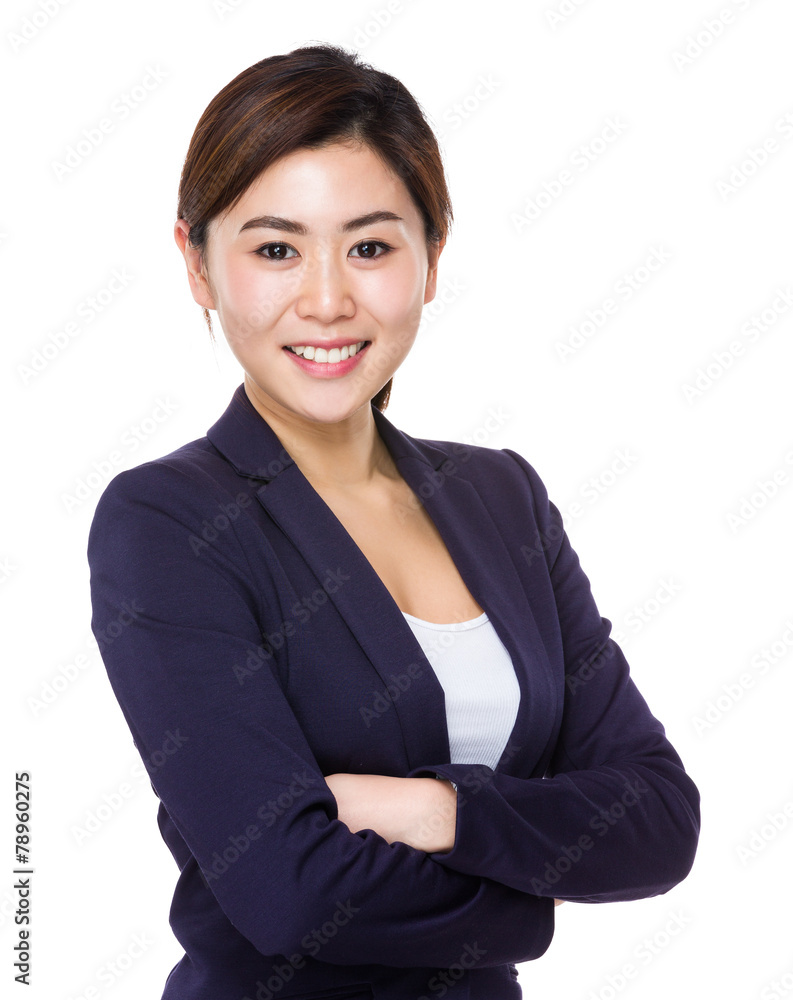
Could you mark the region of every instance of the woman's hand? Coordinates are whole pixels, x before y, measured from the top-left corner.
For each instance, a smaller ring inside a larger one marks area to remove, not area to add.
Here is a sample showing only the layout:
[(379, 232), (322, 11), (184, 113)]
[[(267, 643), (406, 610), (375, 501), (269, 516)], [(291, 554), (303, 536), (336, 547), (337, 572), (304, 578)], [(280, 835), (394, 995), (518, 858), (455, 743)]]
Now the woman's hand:
[(452, 850), (456, 826), (457, 795), (449, 781), (432, 778), (402, 778), (381, 775), (338, 773), (327, 776), (325, 780), (337, 801), (338, 817), (353, 833), (370, 828), (390, 843), (399, 841), (426, 852), (440, 852)]

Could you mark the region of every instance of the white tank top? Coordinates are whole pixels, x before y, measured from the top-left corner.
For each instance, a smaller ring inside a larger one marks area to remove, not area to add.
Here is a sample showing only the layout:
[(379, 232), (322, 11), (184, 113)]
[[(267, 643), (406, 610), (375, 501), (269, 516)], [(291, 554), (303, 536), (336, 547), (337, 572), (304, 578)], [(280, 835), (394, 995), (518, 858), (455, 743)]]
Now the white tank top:
[(447, 624), (428, 622), (402, 612), (444, 690), (451, 763), (486, 764), (494, 770), (506, 746), (517, 716), (520, 699), (520, 689), (511, 659), (485, 612), (475, 619)]

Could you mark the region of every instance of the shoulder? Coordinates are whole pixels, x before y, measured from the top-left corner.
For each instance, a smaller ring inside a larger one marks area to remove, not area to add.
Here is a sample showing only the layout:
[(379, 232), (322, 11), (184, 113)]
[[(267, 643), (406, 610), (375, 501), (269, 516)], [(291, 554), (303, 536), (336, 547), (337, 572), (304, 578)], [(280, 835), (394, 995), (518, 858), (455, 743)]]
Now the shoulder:
[(119, 472), (108, 482), (99, 498), (93, 516), (92, 535), (112, 524), (117, 531), (122, 521), (130, 528), (133, 523), (142, 524), (169, 519), (193, 530), (206, 519), (216, 517), (219, 508), (236, 501), (241, 507), (250, 504), (261, 483), (240, 477), (205, 436), (188, 442), (169, 453)]
[(220, 493), (238, 483), (241, 477), (215, 448), (207, 436), (195, 439), (166, 454), (139, 464), (116, 474), (107, 484), (100, 500), (107, 495), (146, 495), (158, 490), (192, 493), (196, 495)]
[(528, 499), (537, 514), (549, 504), (548, 494), (543, 481), (534, 467), (524, 456), (510, 448), (493, 448), (474, 444), (425, 438), (411, 438), (412, 442), (441, 474), (456, 476), (470, 482), (480, 493), (503, 499), (516, 498), (519, 502), (523, 498)]
[(566, 537), (561, 513), (549, 497), (545, 484), (533, 465), (520, 453), (510, 448), (496, 448), (428, 439), (414, 439), (415, 446), (422, 450), (434, 467), (431, 474), (436, 478), (436, 486), (447, 476), (455, 477), (468, 483), (475, 491), (491, 518), (497, 525), (502, 535), (520, 548), (521, 553), (528, 564), (538, 566), (543, 560), (549, 568), (554, 564)]

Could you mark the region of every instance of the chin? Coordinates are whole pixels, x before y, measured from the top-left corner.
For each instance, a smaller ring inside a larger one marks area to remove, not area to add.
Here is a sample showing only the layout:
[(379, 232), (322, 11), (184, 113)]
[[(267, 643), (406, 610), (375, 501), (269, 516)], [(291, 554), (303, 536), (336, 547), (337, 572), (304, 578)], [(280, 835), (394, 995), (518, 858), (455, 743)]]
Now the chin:
[(331, 424), (340, 422), (350, 417), (362, 407), (369, 405), (369, 397), (363, 400), (359, 398), (353, 399), (349, 396), (343, 399), (321, 399), (318, 392), (313, 398), (293, 399), (285, 399), (283, 403), (284, 408), (294, 415), (313, 422)]

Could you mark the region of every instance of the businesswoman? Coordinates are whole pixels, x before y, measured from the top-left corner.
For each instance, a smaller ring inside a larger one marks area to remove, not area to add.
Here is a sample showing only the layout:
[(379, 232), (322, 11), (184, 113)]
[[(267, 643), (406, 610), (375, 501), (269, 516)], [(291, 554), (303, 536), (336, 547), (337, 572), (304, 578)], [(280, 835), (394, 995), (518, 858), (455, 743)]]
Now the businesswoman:
[(114, 477), (99, 500), (88, 541), (94, 629), (111, 683), (157, 795), (159, 828), (180, 869), (170, 918), (185, 955), (170, 972), (163, 995), (168, 1000), (439, 997), (499, 1000), (521, 996), (515, 964), (542, 956), (553, 936), (555, 899), (597, 903), (665, 893), (688, 874), (700, 829), (698, 791), (633, 682), (543, 484), (530, 464), (517, 452), (411, 437), (384, 417), (394, 374), (414, 345), (423, 305), (434, 296), (439, 262), (452, 213), (436, 139), (413, 98), (397, 80), (338, 48), (318, 45), (265, 59), (238, 75), (210, 102), (193, 135), (182, 173), (175, 233), (195, 301), (216, 314), (245, 378), (205, 437)]

